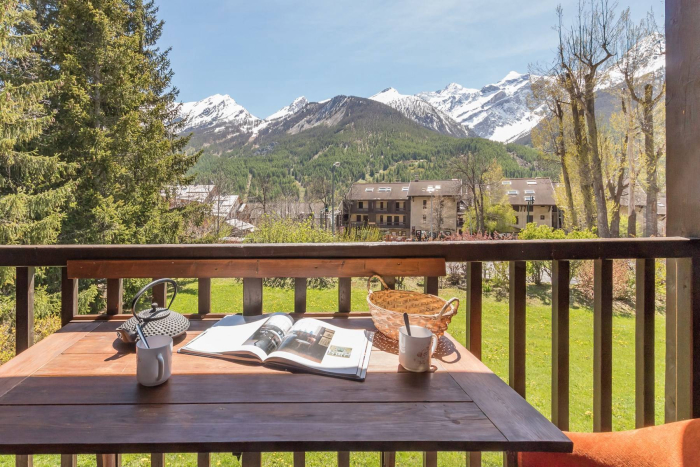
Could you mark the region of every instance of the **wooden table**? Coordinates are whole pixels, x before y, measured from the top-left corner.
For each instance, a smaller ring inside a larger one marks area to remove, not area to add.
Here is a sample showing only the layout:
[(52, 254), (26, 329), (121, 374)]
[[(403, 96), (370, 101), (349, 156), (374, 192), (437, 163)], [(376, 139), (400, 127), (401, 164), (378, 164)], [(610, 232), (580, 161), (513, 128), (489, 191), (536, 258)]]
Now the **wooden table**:
[[(135, 353), (116, 339), (115, 329), (122, 321), (75, 321), (0, 367), (0, 454), (86, 453), (330, 451), (572, 451), (572, 444), (567, 437), (454, 339), (444, 335), (433, 360), (435, 372), (420, 374), (405, 372), (398, 364), (396, 344), (378, 334), (365, 383), (306, 374), (295, 374), (216, 359), (174, 353), (172, 377), (168, 383), (156, 388), (139, 387), (135, 378)], [(367, 316), (327, 319), (338, 326), (375, 329)], [(187, 335), (176, 344), (176, 349), (213, 324), (216, 319), (193, 319)]]

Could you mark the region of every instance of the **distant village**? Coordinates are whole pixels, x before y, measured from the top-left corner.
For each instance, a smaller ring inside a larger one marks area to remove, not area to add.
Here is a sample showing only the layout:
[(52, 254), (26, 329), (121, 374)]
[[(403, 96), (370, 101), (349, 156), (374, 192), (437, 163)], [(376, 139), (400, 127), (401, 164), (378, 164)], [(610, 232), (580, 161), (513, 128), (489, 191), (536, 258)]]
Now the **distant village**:
[[(341, 229), (364, 227), (376, 227), (385, 235), (407, 240), (426, 240), (474, 230), (470, 223), (468, 211), (472, 203), (471, 197), (460, 180), (416, 180), (408, 182), (355, 183), (339, 201), (334, 211), (336, 228)], [(187, 185), (172, 188), (163, 194), (169, 201), (172, 209), (192, 202), (206, 205), (214, 218), (226, 224), (230, 232), (222, 241), (237, 242), (253, 231), (265, 216), (309, 220), (316, 228), (331, 229), (331, 208), (320, 202), (305, 202), (294, 200), (279, 200), (265, 205), (254, 199), (244, 201), (239, 195), (219, 194), (215, 185)], [(564, 211), (556, 202), (556, 185), (550, 178), (510, 178), (500, 181), (515, 215), (508, 231), (517, 233), (531, 223), (559, 229), (564, 227)], [(634, 204), (638, 219), (646, 219), (646, 197), (642, 189), (637, 186)], [(665, 221), (666, 215), (665, 196), (659, 196), (657, 214), (660, 234), (665, 236)], [(625, 192), (621, 199), (622, 215), (628, 216), (629, 193)]]

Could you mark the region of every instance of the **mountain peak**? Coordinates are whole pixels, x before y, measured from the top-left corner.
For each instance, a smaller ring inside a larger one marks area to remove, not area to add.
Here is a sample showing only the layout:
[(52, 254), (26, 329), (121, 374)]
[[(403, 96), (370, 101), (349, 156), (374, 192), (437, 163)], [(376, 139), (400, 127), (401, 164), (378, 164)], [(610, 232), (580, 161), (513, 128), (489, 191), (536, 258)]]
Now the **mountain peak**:
[(526, 76), (526, 74), (522, 74), (515, 71), (511, 71), (500, 81), (501, 83), (514, 80), (519, 79), (525, 76)]
[(308, 103), (308, 101), (305, 96), (301, 96), (295, 99), (294, 99), (292, 103), (286, 106), (264, 119), (268, 122), (287, 118), (293, 115), (303, 109)]

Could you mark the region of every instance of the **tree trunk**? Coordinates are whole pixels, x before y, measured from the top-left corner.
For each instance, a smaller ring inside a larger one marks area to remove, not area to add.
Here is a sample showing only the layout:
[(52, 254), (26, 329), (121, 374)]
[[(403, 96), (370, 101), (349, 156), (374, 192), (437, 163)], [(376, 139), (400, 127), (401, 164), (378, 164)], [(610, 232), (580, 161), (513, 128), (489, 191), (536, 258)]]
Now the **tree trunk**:
[(645, 146), (646, 182), (647, 187), (646, 191), (645, 230), (645, 236), (654, 236), (658, 235), (657, 206), (659, 187), (658, 189), (657, 160), (655, 146), (654, 121), (653, 109), (654, 105), (653, 98), (653, 87), (650, 83), (645, 86), (644, 99), (642, 103), (643, 117), (642, 130), (644, 134)]
[(571, 218), (572, 225), (575, 229), (579, 226), (577, 213), (574, 207), (573, 196), (569, 172), (566, 161), (566, 152), (564, 126), (564, 113), (560, 103), (557, 102), (557, 112), (556, 116), (558, 121), (559, 133), (556, 148), (559, 158), (561, 162), (563, 178), (567, 197), (567, 205)]
[(608, 216), (606, 200), (602, 174), (602, 165), (599, 152), (597, 126), (595, 110), (595, 91), (593, 79), (586, 79), (585, 87), (586, 85), (585, 97), (586, 109), (585, 113), (588, 132), (589, 145), (591, 154), (591, 167), (596, 207), (598, 234), (599, 237), (606, 238), (610, 237), (610, 232), (608, 222)]
[(571, 103), (573, 119), (573, 126), (576, 148), (577, 161), (579, 176), (580, 186), (583, 199), (586, 228), (592, 229), (594, 225), (595, 208), (593, 202), (593, 192), (590, 177), (590, 166), (588, 152), (588, 143), (583, 132), (582, 110), (575, 98), (574, 90), (570, 90)]

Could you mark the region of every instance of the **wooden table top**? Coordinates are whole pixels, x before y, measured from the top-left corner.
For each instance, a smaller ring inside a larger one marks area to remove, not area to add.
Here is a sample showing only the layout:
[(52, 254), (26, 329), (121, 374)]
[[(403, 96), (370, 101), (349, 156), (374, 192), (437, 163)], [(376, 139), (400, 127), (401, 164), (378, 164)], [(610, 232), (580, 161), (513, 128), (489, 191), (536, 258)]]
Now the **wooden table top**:
[[(0, 367), (0, 454), (170, 452), (376, 451), (572, 451), (570, 440), (452, 337), (443, 335), (433, 360), (434, 372), (419, 374), (407, 372), (398, 365), (397, 345), (378, 333), (365, 382), (274, 370), (231, 361), (174, 353), (172, 379), (157, 388), (139, 387), (135, 377), (135, 352), (117, 340), (115, 330), (122, 320), (96, 321), (76, 320)], [(177, 349), (217, 321), (216, 319), (193, 319), (189, 332), (175, 344)], [(370, 318), (327, 318), (330, 323), (345, 327), (375, 329)]]

